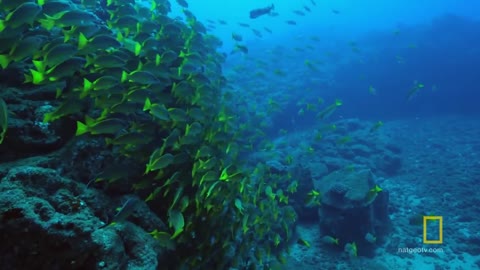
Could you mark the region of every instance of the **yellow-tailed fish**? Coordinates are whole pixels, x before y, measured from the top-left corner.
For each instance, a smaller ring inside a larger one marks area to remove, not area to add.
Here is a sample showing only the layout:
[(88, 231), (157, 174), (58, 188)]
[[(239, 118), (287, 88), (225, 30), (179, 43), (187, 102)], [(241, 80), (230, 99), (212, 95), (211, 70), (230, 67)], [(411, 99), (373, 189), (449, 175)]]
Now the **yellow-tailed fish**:
[(119, 222), (125, 221), (134, 211), (137, 208), (139, 201), (137, 198), (131, 198), (126, 201), (118, 211), (116, 215), (113, 218), (111, 222), (106, 224), (102, 226), (99, 228), (103, 228), (107, 226), (116, 224)]
[(335, 110), (343, 104), (341, 100), (337, 99), (334, 103), (330, 105), (326, 108), (317, 114), (317, 117), (321, 119), (325, 119), (329, 117)]
[(68, 9), (70, 10), (65, 10), (55, 14), (51, 16), (46, 14), (43, 15), (47, 18), (38, 20), (41, 24), (44, 29), (51, 30), (54, 26), (61, 28), (76, 26), (92, 25), (100, 22), (100, 20), (97, 16), (90, 12), (79, 9)]
[(86, 55), (86, 62), (85, 67), (92, 66), (92, 65), (96, 68), (107, 68), (124, 67), (126, 63), (126, 59), (122, 59), (122, 58), (116, 55), (112, 54), (108, 54), (106, 55), (102, 55), (94, 57), (90, 55)]
[(165, 154), (154, 160), (150, 160), (150, 162), (146, 165), (146, 169), (145, 174), (151, 171), (160, 170), (165, 168), (172, 164), (174, 160), (174, 156), (172, 154), (168, 153)]
[(143, 109), (143, 111), (149, 111), (150, 114), (156, 118), (163, 121), (170, 121), (170, 116), (168, 111), (164, 104), (153, 104), (149, 98), (146, 98), (145, 103)]
[(91, 90), (97, 91), (100, 90), (106, 90), (111, 88), (119, 84), (120, 83), (119, 79), (113, 76), (106, 75), (99, 78), (92, 82), (91, 83), (88, 79), (84, 78), (84, 83), (83, 92), (88, 92)]
[(378, 129), (384, 125), (382, 121), (380, 121), (376, 122), (370, 129), (370, 132), (374, 132), (378, 130)]
[(59, 44), (49, 49), (44, 56), (42, 61), (37, 61), (37, 63), (41, 63), (42, 68), (37, 65), (37, 67), (41, 73), (45, 68), (54, 66), (66, 61), (72, 57), (77, 53), (77, 51), (76, 47), (70, 44), (66, 43), (64, 44)]
[(175, 250), (175, 247), (176, 245), (174, 240), (172, 240), (172, 236), (168, 233), (167, 232), (159, 231), (155, 229), (155, 230), (149, 233), (153, 238), (159, 241), (160, 246), (161, 246), (169, 250)]
[(99, 120), (95, 120), (87, 116), (84, 123), (77, 121), (77, 125), (76, 136), (79, 136), (84, 134), (89, 133), (93, 135), (104, 134), (117, 134), (118, 132), (126, 127), (126, 123), (123, 120), (115, 118)]
[(376, 198), (376, 197), (383, 189), (381, 188), (377, 185), (374, 186), (374, 187), (369, 190), (366, 196), (366, 200), (369, 201), (370, 201)]
[(349, 255), (347, 256), (354, 258), (352, 257), (357, 257), (358, 253), (358, 251), (357, 246), (355, 242), (351, 242), (353, 243), (349, 243), (345, 244), (344, 249), (344, 251)]
[(169, 213), (168, 221), (170, 228), (171, 226), (174, 230), (174, 233), (171, 238), (172, 239), (176, 238), (179, 235), (183, 232), (185, 224), (184, 218), (182, 213), (176, 210), (170, 210)]
[(83, 105), (81, 101), (80, 103), (77, 98), (70, 98), (65, 101), (58, 107), (53, 111), (45, 114), (43, 120), (44, 123), (54, 121), (62, 117), (73, 114), (79, 112), (83, 109)]
[(327, 244), (339, 245), (339, 239), (337, 238), (335, 238), (331, 236), (326, 235), (328, 236), (325, 236), (321, 238), (322, 242), (326, 243)]
[(27, 24), (32, 25), (36, 18), (40, 14), (42, 7), (37, 4), (33, 2), (25, 2), (17, 7), (16, 9), (7, 14), (5, 18), (0, 21), (0, 33), (5, 30), (5, 28), (9, 27), (14, 29)]
[(46, 37), (42, 36), (35, 35), (33, 36), (29, 36), (15, 43), (10, 50), (11, 51), (7, 54), (0, 55), (0, 65), (4, 70), (8, 66), (10, 62), (18, 62), (37, 53), (42, 45), (47, 41)]
[(89, 39), (82, 33), (80, 33), (78, 39), (78, 49), (88, 53), (93, 52), (97, 50), (106, 50), (120, 48), (121, 44), (118, 40), (111, 35), (105, 34), (95, 35)]
[(18, 6), (28, 2), (34, 2), (31, 0), (4, 0), (0, 1), (0, 9), (7, 11), (10, 11), (16, 9)]
[(130, 132), (128, 133), (122, 134), (114, 138), (105, 138), (107, 146), (108, 145), (125, 145), (130, 144), (135, 145), (144, 144), (148, 144), (153, 138), (149, 137), (149, 136), (139, 132)]

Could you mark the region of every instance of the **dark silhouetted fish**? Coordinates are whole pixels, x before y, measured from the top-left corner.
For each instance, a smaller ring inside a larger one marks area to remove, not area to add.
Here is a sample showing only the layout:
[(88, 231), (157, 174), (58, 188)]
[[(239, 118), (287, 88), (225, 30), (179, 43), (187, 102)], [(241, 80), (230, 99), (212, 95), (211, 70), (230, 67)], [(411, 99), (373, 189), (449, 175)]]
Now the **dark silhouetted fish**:
[(256, 36), (261, 38), (262, 37), (263, 37), (262, 33), (258, 30), (256, 29), (252, 29), (252, 31)]
[(306, 15), (303, 11), (297, 10), (295, 10), (292, 12), (300, 16), (305, 16)]
[(269, 14), (274, 9), (274, 5), (272, 4), (271, 6), (263, 8), (255, 9), (250, 11), (250, 18), (253, 19), (254, 19), (263, 15)]

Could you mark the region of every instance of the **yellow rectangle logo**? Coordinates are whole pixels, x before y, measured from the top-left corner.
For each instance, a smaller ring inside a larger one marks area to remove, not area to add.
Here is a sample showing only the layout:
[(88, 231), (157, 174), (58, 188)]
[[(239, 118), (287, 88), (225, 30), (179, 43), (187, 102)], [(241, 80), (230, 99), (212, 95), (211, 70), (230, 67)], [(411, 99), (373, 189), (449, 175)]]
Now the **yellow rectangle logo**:
[[(443, 242), (443, 217), (441, 216), (423, 216), (423, 243), (426, 244), (442, 244)], [(439, 238), (437, 239), (427, 239), (427, 225), (428, 221), (438, 221), (439, 225)]]

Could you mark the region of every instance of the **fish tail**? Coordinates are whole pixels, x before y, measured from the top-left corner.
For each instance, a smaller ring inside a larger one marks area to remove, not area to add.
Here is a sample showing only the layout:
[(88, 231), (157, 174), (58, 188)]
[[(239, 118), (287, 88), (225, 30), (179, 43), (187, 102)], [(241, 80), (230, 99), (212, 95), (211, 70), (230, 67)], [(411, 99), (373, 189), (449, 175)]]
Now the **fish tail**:
[(8, 56), (10, 55), (0, 55), (0, 67), (1, 65), (2, 69), (6, 69), (11, 61), (10, 57)]
[(32, 83), (36, 85), (38, 85), (42, 83), (45, 79), (45, 77), (43, 73), (39, 71), (31, 69), (30, 70), (32, 79)]
[(122, 71), (121, 80), (121, 81), (123, 84), (126, 80), (127, 82), (128, 77), (128, 73), (126, 71)]
[(88, 126), (85, 124), (79, 121), (77, 121), (77, 128), (76, 133), (75, 135), (77, 136), (82, 135), (88, 132)]
[(50, 122), (52, 121), (54, 117), (53, 112), (49, 112), (51, 113), (47, 113), (44, 115), (43, 122), (46, 123)]
[[(40, 22), (41, 26), (47, 30), (51, 30), (54, 26), (55, 25), (55, 21), (50, 19), (39, 19), (38, 21)], [(44, 14), (44, 16), (48, 17), (48, 15)]]
[(0, 20), (0, 32), (2, 32), (6, 27), (5, 20)]
[(42, 72), (44, 72), (46, 68), (46, 64), (45, 61), (33, 60), (32, 61), (32, 62), (36, 68), (38, 72), (44, 73)]
[(82, 33), (80, 33), (78, 37), (78, 49), (80, 50), (84, 48), (88, 44), (88, 40), (86, 36)]

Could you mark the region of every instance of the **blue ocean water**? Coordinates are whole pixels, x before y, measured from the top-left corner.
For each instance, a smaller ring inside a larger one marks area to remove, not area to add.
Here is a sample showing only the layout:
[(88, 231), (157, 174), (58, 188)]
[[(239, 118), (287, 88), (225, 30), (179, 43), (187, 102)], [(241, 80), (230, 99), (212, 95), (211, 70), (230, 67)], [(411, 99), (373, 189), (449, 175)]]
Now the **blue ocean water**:
[[(269, 80), (272, 91), (286, 91), (293, 101), (311, 97), (340, 98), (346, 103), (341, 112), (344, 117), (387, 118), (433, 116), (441, 114), (478, 114), (477, 97), (478, 77), (475, 66), (478, 62), (479, 26), (478, 1), (347, 1), (249, 1), (216, 2), (212, 0), (189, 3), (192, 11), (202, 22), (224, 20), (227, 25), (213, 24), (210, 32), (221, 38), (224, 44), (222, 48), (228, 54), (234, 47), (235, 42), (231, 37), (232, 32), (243, 35), (243, 42), (249, 49), (248, 58), (265, 61), (269, 69), (281, 68), (288, 76), (275, 85), (275, 78)], [(254, 19), (248, 18), (249, 10), (264, 7), (274, 3), (278, 16), (267, 15)], [(414, 85), (414, 80), (426, 86), (415, 97), (407, 101), (408, 93)], [(227, 60), (227, 66), (241, 64), (248, 65), (248, 61), (234, 55)], [(311, 71), (303, 63), (306, 59), (317, 64), (319, 71)], [(251, 65), (246, 68), (253, 74), (260, 69)], [(262, 37), (257, 37), (251, 30), (256, 29), (262, 33)], [(294, 20), (298, 25), (287, 25), (286, 20)], [(241, 27), (238, 23), (248, 23), (250, 28)], [(375, 95), (369, 92), (369, 86), (375, 88)], [(302, 11), (305, 16), (298, 15), (293, 11)], [(271, 56), (267, 51), (279, 49)], [(301, 89), (312, 89), (312, 94)], [(265, 31), (266, 26), (272, 33)]]

